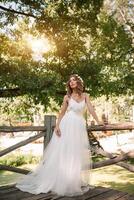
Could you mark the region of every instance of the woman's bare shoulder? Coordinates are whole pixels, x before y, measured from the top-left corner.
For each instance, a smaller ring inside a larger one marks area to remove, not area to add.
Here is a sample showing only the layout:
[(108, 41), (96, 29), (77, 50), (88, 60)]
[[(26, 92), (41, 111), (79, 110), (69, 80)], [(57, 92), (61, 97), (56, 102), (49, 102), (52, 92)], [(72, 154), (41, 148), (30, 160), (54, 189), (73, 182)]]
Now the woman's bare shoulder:
[(83, 96), (87, 97), (85, 96), (89, 95), (85, 92), (83, 92)]
[(64, 99), (68, 99), (70, 97), (67, 95), (68, 94), (64, 95)]
[(66, 94), (65, 96), (64, 94), (64, 101), (67, 102), (68, 102), (69, 98), (70, 97)]
[(87, 100), (87, 97), (89, 100), (90, 97), (88, 93), (84, 92), (83, 94)]

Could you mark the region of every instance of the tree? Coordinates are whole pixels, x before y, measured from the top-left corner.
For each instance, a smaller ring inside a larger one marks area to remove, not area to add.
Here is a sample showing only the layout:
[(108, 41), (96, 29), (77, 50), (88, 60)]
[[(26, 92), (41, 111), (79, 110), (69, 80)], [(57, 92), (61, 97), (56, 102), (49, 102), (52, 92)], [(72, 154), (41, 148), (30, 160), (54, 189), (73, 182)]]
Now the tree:
[[(19, 2), (13, 1), (3, 1), (0, 7), (3, 20), (1, 20), (1, 29), (6, 30), (5, 34), (1, 32), (0, 39), (2, 42), (0, 49), (0, 68), (1, 76), (0, 80), (1, 96), (14, 96), (27, 94), (37, 103), (41, 102), (42, 104), (49, 105), (49, 101), (50, 97), (54, 98), (57, 102), (61, 102), (62, 96), (65, 92), (65, 84), (70, 74), (77, 73), (82, 76), (85, 82), (87, 91), (93, 96), (99, 96), (103, 94), (107, 95), (132, 93), (134, 88), (133, 84), (132, 63), (133, 59), (132, 55), (133, 51), (131, 35), (127, 33), (122, 25), (111, 16), (108, 15), (103, 9), (103, 0), (94, 1), (90, 0), (79, 1), (75, 0), (65, 1), (66, 0), (49, 1), (28, 1), (28, 2), (20, 0)], [(54, 45), (54, 49), (51, 51), (43, 54), (44, 60), (42, 61), (35, 61), (32, 57), (32, 51), (23, 40), (23, 33), (31, 34), (37, 37), (40, 35), (45, 35)]]

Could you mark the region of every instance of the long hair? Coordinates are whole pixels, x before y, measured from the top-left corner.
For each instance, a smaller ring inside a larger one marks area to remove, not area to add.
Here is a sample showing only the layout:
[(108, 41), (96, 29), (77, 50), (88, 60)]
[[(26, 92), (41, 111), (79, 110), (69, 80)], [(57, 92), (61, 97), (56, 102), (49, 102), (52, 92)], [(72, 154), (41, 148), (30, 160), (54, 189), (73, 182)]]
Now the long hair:
[(85, 91), (85, 88), (84, 83), (81, 77), (77, 74), (73, 74), (71, 75), (70, 75), (69, 79), (66, 84), (67, 90), (67, 95), (70, 97), (73, 91), (71, 87), (70, 86), (70, 78), (74, 77), (77, 82), (77, 86), (76, 90), (79, 95), (81, 95), (81, 93)]

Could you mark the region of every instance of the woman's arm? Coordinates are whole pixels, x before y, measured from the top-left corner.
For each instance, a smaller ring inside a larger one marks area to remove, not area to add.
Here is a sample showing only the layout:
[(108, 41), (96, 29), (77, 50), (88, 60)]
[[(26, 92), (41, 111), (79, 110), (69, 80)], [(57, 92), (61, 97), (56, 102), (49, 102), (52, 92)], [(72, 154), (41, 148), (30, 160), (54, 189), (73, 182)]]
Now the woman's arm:
[(68, 97), (69, 96), (65, 95), (63, 101), (60, 111), (58, 115), (56, 124), (55, 131), (58, 136), (62, 135), (61, 134), (59, 126), (60, 122), (64, 115), (67, 109), (68, 105)]
[(86, 92), (85, 96), (86, 94), (86, 99), (87, 107), (90, 114), (91, 112), (91, 114), (96, 121), (98, 125), (99, 124), (100, 125), (101, 124), (102, 126), (102, 123), (100, 122), (96, 113), (93, 106), (90, 101), (89, 96)]

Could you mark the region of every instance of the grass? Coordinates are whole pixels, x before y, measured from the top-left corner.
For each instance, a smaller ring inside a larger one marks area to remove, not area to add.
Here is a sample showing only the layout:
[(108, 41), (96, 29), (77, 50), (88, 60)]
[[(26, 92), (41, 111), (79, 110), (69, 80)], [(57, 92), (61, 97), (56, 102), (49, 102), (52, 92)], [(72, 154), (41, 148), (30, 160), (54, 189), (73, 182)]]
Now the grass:
[(37, 156), (39, 157), (33, 155), (29, 153), (30, 154), (23, 154), (25, 155), (21, 154), (20, 156), (20, 153), (13, 153), (4, 157), (0, 158), (0, 164), (5, 165), (10, 165), (15, 167), (20, 166), (26, 164), (32, 164), (30, 163), (34, 164), (38, 163), (40, 159), (40, 156)]
[[(92, 170), (91, 177), (91, 182), (90, 184), (97, 186), (109, 187), (110, 188), (116, 189), (120, 191), (129, 192), (127, 193), (133, 194), (134, 192), (134, 173), (132, 173), (125, 169), (115, 165), (110, 165), (112, 166), (109, 166), (97, 169)], [(1, 159), (0, 160), (0, 164), (5, 164), (9, 165), (16, 166), (16, 167), (21, 165), (21, 168), (27, 169), (31, 170), (35, 168), (36, 165), (35, 164), (39, 162), (40, 158), (41, 157), (34, 156), (30, 154), (26, 155), (12, 154), (12, 155), (4, 157)], [(0, 171), (0, 186), (2, 185), (11, 184), (15, 183), (18, 179), (24, 176), (16, 173), (5, 171)], [(102, 157), (95, 157), (94, 156), (93, 161), (99, 161), (105, 159)], [(130, 162), (133, 163), (133, 160)]]
[[(15, 153), (11, 153), (10, 155), (5, 156), (1, 158), (0, 159), (0, 163), (1, 165), (5, 165), (17, 167), (31, 170), (32, 169), (33, 169), (36, 163), (38, 163), (41, 157), (42, 156), (38, 156), (38, 157), (31, 154), (32, 153), (26, 154), (24, 155), (19, 153), (19, 152)], [(22, 175), (15, 173), (7, 171), (2, 171), (1, 169), (0, 174), (0, 186), (4, 185), (11, 184), (15, 183), (18, 178), (22, 176)]]
[(112, 166), (109, 166), (93, 170), (92, 175), (92, 182), (91, 180), (92, 185), (99, 186), (101, 186), (115, 189), (121, 191), (127, 192), (131, 194), (134, 194), (134, 173), (132, 173), (125, 169), (119, 166), (114, 165), (110, 165)]
[[(0, 172), (0, 186), (5, 185), (17, 183), (15, 182), (19, 179), (24, 175), (22, 174), (16, 173), (8, 171), (4, 171), (2, 169)], [(36, 164), (25, 164), (27, 165), (23, 165), (20, 167), (18, 168), (22, 168), (30, 170), (34, 169), (35, 165)]]

